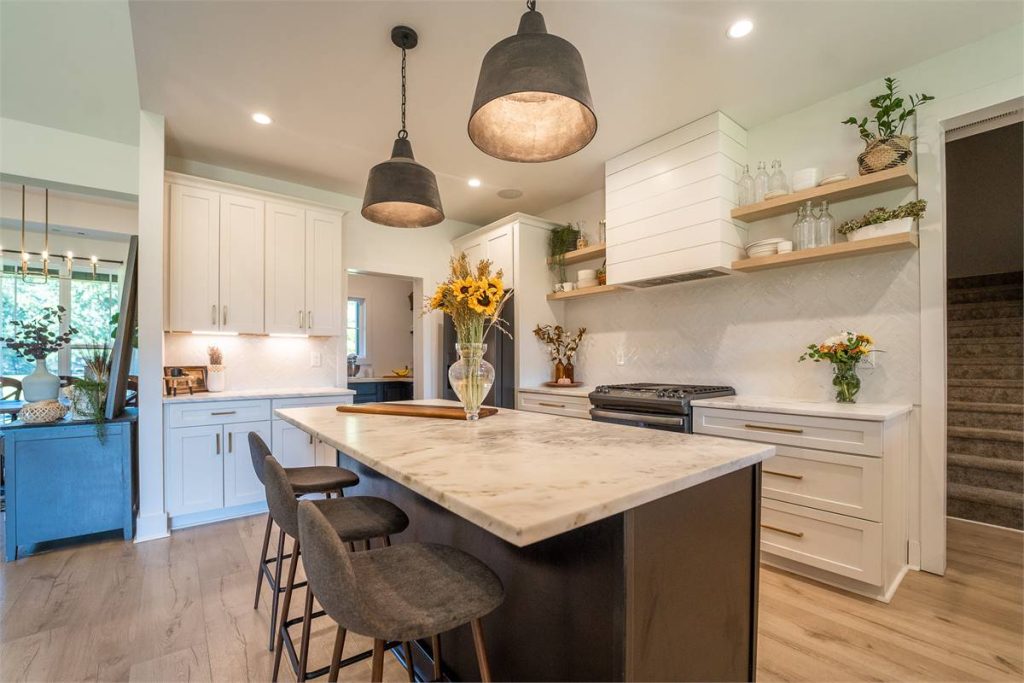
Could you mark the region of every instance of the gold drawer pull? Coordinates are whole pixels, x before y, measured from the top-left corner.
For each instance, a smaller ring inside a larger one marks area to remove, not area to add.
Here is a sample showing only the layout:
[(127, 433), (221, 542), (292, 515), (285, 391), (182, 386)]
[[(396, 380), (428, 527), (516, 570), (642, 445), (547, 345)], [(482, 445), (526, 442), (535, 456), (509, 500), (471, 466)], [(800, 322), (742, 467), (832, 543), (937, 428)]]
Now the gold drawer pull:
[(559, 404), (540, 401), (538, 405), (546, 407), (552, 407), (565, 409), (567, 405), (563, 404)]
[(748, 429), (770, 431), (787, 433), (802, 434), (804, 430), (800, 428), (779, 427), (775, 426), (752, 424), (745, 424), (744, 427)]
[(801, 475), (787, 473), (768, 470), (763, 470), (763, 474), (765, 474), (788, 478), (798, 480), (802, 480), (804, 477)]
[(804, 536), (803, 532), (789, 530), (764, 523), (760, 523), (761, 528), (767, 529), (800, 538)]

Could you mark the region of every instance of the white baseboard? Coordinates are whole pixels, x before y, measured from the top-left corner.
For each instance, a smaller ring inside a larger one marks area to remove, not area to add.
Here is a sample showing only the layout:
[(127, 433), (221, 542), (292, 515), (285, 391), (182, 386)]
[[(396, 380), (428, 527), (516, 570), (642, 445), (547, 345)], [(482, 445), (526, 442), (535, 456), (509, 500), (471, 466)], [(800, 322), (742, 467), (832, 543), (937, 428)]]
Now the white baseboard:
[(1024, 534), (1024, 530), (1019, 530), (1008, 527), (1005, 527), (988, 523), (965, 519), (952, 516), (947, 516), (948, 519), (953, 519), (958, 521), (987, 527), (1016, 533), (1020, 534)]
[(136, 529), (135, 542), (143, 542), (167, 537), (170, 535), (168, 525), (168, 518), (165, 512), (160, 512), (147, 515), (141, 515), (137, 517), (136, 524)]

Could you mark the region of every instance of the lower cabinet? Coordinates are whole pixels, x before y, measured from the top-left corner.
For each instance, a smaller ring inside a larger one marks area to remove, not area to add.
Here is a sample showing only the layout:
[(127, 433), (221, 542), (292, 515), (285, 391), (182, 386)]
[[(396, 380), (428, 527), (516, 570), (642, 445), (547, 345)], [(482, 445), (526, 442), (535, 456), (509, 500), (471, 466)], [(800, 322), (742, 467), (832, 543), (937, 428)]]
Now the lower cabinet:
[(352, 387), (356, 393), (354, 399), (355, 404), (378, 402), (387, 402), (413, 400), (413, 384), (409, 382), (389, 381), (380, 381), (378, 382), (360, 382), (352, 383)]
[(312, 436), (300, 429), (282, 420), (274, 420), (273, 427), (273, 454), (285, 468), (312, 466), (316, 464), (316, 445)]
[(519, 390), (518, 395), (517, 409), (522, 411), (537, 412), (555, 415), (585, 419), (591, 419), (590, 412), (591, 406), (590, 399), (586, 396), (559, 394), (554, 391), (541, 393)]

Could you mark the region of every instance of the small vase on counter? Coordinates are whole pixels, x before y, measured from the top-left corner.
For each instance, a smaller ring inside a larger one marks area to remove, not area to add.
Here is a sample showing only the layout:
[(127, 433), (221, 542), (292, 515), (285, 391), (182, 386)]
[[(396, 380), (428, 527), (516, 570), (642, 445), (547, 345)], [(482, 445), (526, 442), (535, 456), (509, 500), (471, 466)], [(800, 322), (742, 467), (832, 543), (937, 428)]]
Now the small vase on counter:
[(57, 399), (60, 391), (60, 379), (48, 370), (45, 357), (35, 359), (36, 365), (34, 372), (22, 378), (22, 385), (23, 397), (26, 402), (35, 402)]
[(226, 386), (226, 367), (223, 363), (223, 355), (218, 346), (211, 346), (207, 348), (210, 362), (208, 366), (207, 379), (207, 390), (211, 392), (220, 392), (225, 390)]
[(861, 387), (861, 381), (857, 374), (857, 363), (844, 363), (842, 364), (834, 364), (833, 368), (834, 374), (832, 382), (836, 390), (836, 401), (839, 403), (856, 403), (855, 397)]
[(492, 365), (483, 358), (488, 345), (480, 343), (457, 343), (456, 348), (460, 359), (451, 365), (448, 372), (450, 384), (463, 405), (467, 420), (479, 420), (479, 411), (494, 382), (495, 371)]

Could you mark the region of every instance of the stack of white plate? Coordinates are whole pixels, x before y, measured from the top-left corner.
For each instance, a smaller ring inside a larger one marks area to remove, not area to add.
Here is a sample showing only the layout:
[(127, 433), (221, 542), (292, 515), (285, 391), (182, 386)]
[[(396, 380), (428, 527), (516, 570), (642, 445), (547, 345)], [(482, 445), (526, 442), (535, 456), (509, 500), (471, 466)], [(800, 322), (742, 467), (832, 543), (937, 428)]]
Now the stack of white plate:
[(778, 245), (786, 239), (783, 238), (771, 238), (749, 244), (745, 247), (748, 257), (752, 258), (762, 256), (774, 255), (778, 253)]

